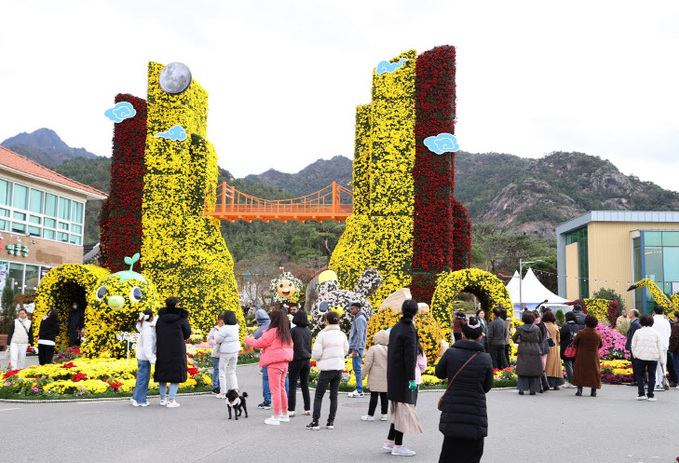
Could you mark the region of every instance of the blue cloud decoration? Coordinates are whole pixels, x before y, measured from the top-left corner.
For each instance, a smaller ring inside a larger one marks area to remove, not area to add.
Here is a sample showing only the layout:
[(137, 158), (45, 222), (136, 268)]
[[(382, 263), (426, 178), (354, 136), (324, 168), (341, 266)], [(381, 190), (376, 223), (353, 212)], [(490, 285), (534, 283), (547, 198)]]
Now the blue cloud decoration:
[(186, 131), (180, 125), (176, 125), (171, 128), (165, 132), (160, 132), (155, 134), (154, 137), (158, 137), (167, 139), (175, 141), (184, 141), (187, 137)]
[(136, 111), (133, 107), (131, 103), (127, 102), (118, 102), (114, 107), (109, 109), (105, 111), (104, 115), (111, 120), (116, 123), (122, 122), (123, 120), (134, 117), (136, 115)]
[(448, 152), (455, 152), (459, 150), (459, 145), (455, 136), (449, 133), (441, 133), (436, 136), (432, 136), (425, 138), (424, 143), (427, 148), (431, 151), (439, 155)]
[(403, 66), (403, 64), (409, 60), (405, 58), (401, 58), (397, 63), (391, 63), (388, 61), (382, 61), (377, 65), (375, 73), (379, 75), (386, 73), (392, 73)]

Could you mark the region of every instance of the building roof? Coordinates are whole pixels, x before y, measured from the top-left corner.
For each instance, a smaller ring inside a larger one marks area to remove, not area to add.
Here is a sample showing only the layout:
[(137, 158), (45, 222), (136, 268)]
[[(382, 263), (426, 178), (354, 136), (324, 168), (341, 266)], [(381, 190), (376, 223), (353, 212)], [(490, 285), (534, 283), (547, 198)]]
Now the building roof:
[(54, 185), (86, 195), (88, 200), (97, 200), (106, 199), (107, 194), (99, 190), (71, 179), (49, 169), (39, 164), (4, 147), (0, 146), (0, 170), (4, 170), (21, 174), (29, 178), (38, 179)]
[(556, 231), (557, 236), (582, 227), (592, 222), (636, 222), (659, 223), (679, 223), (679, 211), (591, 211), (569, 221), (557, 226)]

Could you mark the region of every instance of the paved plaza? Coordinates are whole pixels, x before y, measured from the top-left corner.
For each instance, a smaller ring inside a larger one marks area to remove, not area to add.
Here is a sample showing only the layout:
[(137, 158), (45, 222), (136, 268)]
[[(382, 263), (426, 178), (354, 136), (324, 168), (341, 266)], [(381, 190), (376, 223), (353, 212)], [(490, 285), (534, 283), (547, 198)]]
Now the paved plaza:
[[(367, 412), (368, 399), (350, 399), (341, 394), (334, 430), (308, 431), (305, 427), (311, 417), (298, 416), (277, 427), (264, 425), (264, 419), (272, 413), (255, 407), (261, 400), (261, 376), (257, 365), (242, 365), (236, 370), (242, 390), (249, 393), (249, 418), (228, 421), (225, 403), (211, 395), (179, 396), (180, 408), (170, 409), (159, 406), (157, 397), (150, 399), (152, 406), (135, 408), (126, 400), (61, 403), (30, 403), (0, 402), (1, 441), (0, 462), (97, 462), (154, 461), (262, 463), (266, 461), (299, 462), (379, 462), (400, 459), (380, 449), (389, 427), (388, 422), (362, 422), (359, 417)], [(658, 401), (654, 403), (635, 401), (636, 388), (604, 385), (597, 398), (573, 396), (574, 390), (551, 391), (537, 396), (519, 396), (515, 390), (493, 390), (488, 394), (489, 430), (483, 461), (509, 463), (605, 462), (656, 463), (674, 462), (679, 453), (679, 433), (675, 424), (679, 415), (679, 390), (657, 393)], [(441, 391), (420, 393), (417, 407), (425, 433), (417, 436), (405, 435), (405, 445), (418, 453), (411, 461), (437, 462), (442, 439), (438, 426), (439, 413), (436, 407)], [(320, 424), (325, 424), (329, 401), (326, 395)], [(298, 413), (302, 407), (299, 394)]]

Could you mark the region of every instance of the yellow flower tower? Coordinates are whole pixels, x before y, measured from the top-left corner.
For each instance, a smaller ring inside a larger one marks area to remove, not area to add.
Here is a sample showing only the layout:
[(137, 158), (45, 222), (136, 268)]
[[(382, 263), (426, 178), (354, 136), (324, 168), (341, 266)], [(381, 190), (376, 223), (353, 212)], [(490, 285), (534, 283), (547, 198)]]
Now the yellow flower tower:
[[(215, 189), (218, 175), (217, 156), (213, 146), (206, 138), (208, 93), (193, 80), (187, 90), (179, 94), (167, 94), (160, 86), (159, 78), (164, 66), (157, 63), (149, 63), (147, 108), (148, 112), (145, 157), (146, 168), (142, 208), (142, 266), (144, 275), (156, 284), (162, 302), (167, 296), (179, 297), (181, 307), (189, 311), (192, 328), (201, 330), (204, 337), (216, 322), (218, 313), (227, 309), (235, 311), (241, 330), (241, 339), (245, 334), (245, 323), (240, 306), (233, 266), (233, 260), (221, 234), (218, 219), (203, 216), (205, 192)], [(177, 125), (185, 131), (185, 138), (162, 137)]]

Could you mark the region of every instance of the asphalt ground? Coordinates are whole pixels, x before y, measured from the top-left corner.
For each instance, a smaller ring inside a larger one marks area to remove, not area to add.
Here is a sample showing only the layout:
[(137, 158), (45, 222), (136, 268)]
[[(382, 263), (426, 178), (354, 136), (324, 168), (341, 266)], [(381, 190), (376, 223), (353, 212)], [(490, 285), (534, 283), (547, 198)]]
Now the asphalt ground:
[[(229, 421), (225, 403), (211, 395), (177, 396), (182, 407), (170, 409), (158, 405), (158, 398), (150, 398), (150, 407), (132, 407), (129, 399), (122, 400), (57, 403), (0, 402), (0, 462), (104, 462), (155, 461), (260, 463), (265, 462), (376, 462), (400, 459), (381, 449), (389, 427), (389, 422), (362, 422), (359, 417), (367, 412), (368, 398), (351, 399), (341, 392), (334, 430), (309, 431), (304, 427), (311, 421), (309, 416), (298, 416), (276, 427), (263, 424), (272, 411), (256, 409), (261, 397), (261, 376), (257, 365), (242, 365), (237, 370), (241, 390), (249, 393), (248, 403), (249, 417)], [(531, 396), (519, 396), (515, 389), (493, 390), (488, 394), (489, 434), (485, 441), (484, 462), (520, 463), (545, 462), (651, 462), (655, 463), (674, 462), (679, 453), (679, 390), (657, 393), (658, 402), (636, 401), (636, 387), (604, 385), (597, 397), (575, 397), (572, 388)], [(437, 462), (443, 437), (439, 432), (437, 403), (442, 391), (422, 391), (419, 396), (417, 408), (424, 430), (422, 435), (405, 435), (404, 444), (418, 453), (411, 460)], [(327, 418), (329, 401), (326, 393), (321, 418), (321, 426)], [(301, 393), (298, 392), (298, 414), (302, 409)]]

